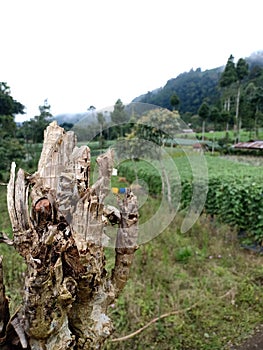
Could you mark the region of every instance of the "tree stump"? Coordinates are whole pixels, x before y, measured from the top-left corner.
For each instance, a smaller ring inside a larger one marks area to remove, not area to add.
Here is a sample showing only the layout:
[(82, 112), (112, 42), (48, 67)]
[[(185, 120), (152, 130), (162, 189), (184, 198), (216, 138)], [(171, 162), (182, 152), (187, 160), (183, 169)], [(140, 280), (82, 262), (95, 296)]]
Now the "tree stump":
[[(2, 259), (0, 259), (0, 349), (6, 350), (15, 349), (45, 350), (88, 349), (101, 349), (104, 342), (113, 333), (113, 325), (107, 314), (107, 308), (121, 292), (127, 282), (129, 271), (137, 245), (138, 206), (136, 198), (130, 190), (119, 200), (119, 209), (104, 205), (105, 198), (108, 194), (113, 164), (113, 152), (110, 150), (97, 158), (99, 173), (98, 179), (94, 184), (90, 185), (90, 149), (86, 146), (76, 147), (76, 137), (72, 131), (66, 132), (53, 121), (46, 129), (42, 151), (37, 172), (32, 175), (26, 174), (21, 168), (15, 175), (15, 164), (12, 165), (7, 194), (8, 208), (13, 230), (13, 239), (11, 243), (6, 236), (1, 241), (10, 244), (24, 257), (27, 267), (24, 285), (23, 303), (14, 315), (10, 316), (3, 282)], [(111, 272), (106, 272), (104, 248), (102, 242), (106, 226), (110, 223), (118, 225), (115, 252), (115, 266)]]

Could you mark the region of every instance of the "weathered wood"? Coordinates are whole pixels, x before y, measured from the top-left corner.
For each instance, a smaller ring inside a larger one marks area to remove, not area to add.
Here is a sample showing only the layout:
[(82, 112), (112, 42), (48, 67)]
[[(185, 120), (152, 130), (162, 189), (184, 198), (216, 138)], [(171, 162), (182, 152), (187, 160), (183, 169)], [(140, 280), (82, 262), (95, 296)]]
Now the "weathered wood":
[(136, 197), (134, 196), (132, 192), (128, 191), (127, 194), (123, 200), (119, 202), (120, 209), (121, 215), (121, 220), (117, 235), (116, 246), (115, 266), (112, 272), (112, 282), (117, 295), (121, 292), (125, 285), (128, 279), (129, 273), (130, 268), (133, 260), (134, 252), (138, 249), (137, 242), (138, 233), (138, 229), (136, 224), (138, 220), (138, 205)]
[[(2, 267), (0, 262), (0, 306), (1, 310), (0, 323), (0, 348), (8, 350), (13, 349), (45, 350), (86, 349), (100, 349), (113, 330), (113, 325), (107, 314), (107, 308), (119, 294), (126, 284), (134, 253), (137, 248), (137, 235), (138, 207), (136, 197), (129, 191), (119, 202), (119, 209), (104, 206), (104, 199), (108, 194), (113, 162), (113, 152), (109, 151), (97, 159), (99, 174), (97, 181), (90, 187), (90, 150), (87, 146), (76, 147), (76, 138), (73, 132), (66, 132), (53, 121), (48, 127), (45, 133), (43, 148), (36, 173), (31, 176), (20, 169), (15, 180), (15, 165), (12, 166), (8, 190), (8, 207), (13, 230), (13, 242), (16, 249), (25, 259), (27, 266), (25, 281), (23, 303), (17, 312), (10, 318), (8, 308), (5, 303), (4, 287), (1, 278)], [(105, 270), (105, 258), (102, 240), (106, 225), (106, 218), (119, 226), (116, 242), (116, 255), (115, 266), (111, 274)], [(114, 213), (118, 213), (117, 223)]]

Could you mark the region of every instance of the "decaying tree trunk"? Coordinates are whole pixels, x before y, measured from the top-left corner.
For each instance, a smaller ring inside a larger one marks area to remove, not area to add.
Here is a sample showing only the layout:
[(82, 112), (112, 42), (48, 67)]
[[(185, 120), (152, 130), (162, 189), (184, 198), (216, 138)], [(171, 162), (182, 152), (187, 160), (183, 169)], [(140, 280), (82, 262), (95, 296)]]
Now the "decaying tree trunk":
[[(127, 280), (134, 253), (137, 248), (137, 231), (138, 209), (136, 198), (130, 191), (119, 201), (119, 209), (104, 205), (104, 200), (108, 193), (113, 161), (112, 150), (96, 159), (99, 167), (99, 177), (92, 186), (89, 181), (90, 153), (88, 146), (76, 147), (76, 139), (73, 131), (66, 132), (53, 121), (45, 132), (44, 144), (37, 172), (30, 176), (20, 169), (15, 176), (15, 164), (12, 165), (7, 197), (9, 213), (13, 229), (13, 246), (25, 259), (27, 266), (24, 289), (23, 303), (16, 313), (10, 317), (7, 298), (4, 291), (2, 265), (2, 259), (0, 259), (0, 349), (7, 350), (13, 349), (48, 350), (85, 349), (101, 349), (103, 342), (113, 333), (113, 325), (107, 314), (107, 309), (123, 288)], [(105, 256), (102, 242), (106, 225), (110, 223), (118, 225), (115, 249), (116, 253), (115, 266), (110, 274), (105, 269)]]

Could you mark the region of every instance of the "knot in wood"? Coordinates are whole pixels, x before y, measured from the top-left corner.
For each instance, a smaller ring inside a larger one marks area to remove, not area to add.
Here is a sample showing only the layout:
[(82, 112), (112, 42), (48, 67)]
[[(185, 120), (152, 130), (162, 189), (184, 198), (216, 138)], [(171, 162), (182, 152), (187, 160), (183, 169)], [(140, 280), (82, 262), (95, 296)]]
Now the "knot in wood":
[(48, 199), (44, 198), (41, 198), (41, 199), (37, 201), (34, 208), (36, 212), (39, 212), (46, 213), (50, 212), (51, 208), (51, 205)]

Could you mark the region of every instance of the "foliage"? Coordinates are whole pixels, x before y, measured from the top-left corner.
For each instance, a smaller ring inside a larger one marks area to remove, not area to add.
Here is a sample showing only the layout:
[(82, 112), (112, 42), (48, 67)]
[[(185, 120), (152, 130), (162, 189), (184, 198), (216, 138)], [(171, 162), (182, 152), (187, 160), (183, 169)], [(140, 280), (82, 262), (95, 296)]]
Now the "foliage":
[(160, 194), (162, 187), (162, 180), (160, 174), (154, 164), (144, 160), (136, 162), (128, 161), (123, 162), (119, 165), (118, 170), (120, 176), (124, 176), (130, 183), (135, 182), (137, 178), (142, 179), (146, 182), (149, 189), (149, 194), (154, 195)]
[(24, 107), (21, 103), (14, 100), (11, 94), (10, 89), (6, 83), (0, 81), (0, 157), (1, 161), (0, 168), (0, 179), (4, 177), (5, 173), (9, 171), (11, 162), (15, 161), (19, 163), (24, 157), (25, 153), (22, 142), (16, 138), (17, 131), (17, 127), (15, 121), (15, 114), (24, 114)]
[[(263, 240), (263, 186), (262, 188), (263, 175), (262, 166), (249, 166), (232, 162), (214, 157), (206, 157), (208, 166), (209, 178), (209, 188), (205, 205), (204, 212), (210, 215), (215, 216), (223, 222), (237, 228), (238, 232), (246, 232), (246, 239), (251, 243), (261, 244)], [(149, 189), (149, 193), (157, 195), (161, 193), (161, 176), (157, 169), (160, 167), (153, 162), (150, 164), (144, 161), (136, 162), (136, 167), (127, 161), (120, 164), (119, 169), (120, 175), (125, 176), (131, 183), (137, 178), (143, 179), (147, 184)], [(173, 157), (180, 176), (181, 186), (181, 209), (187, 209), (192, 199), (193, 184), (192, 183), (191, 158), (182, 157), (174, 152)], [(170, 179), (172, 184), (174, 201), (177, 195), (178, 181), (178, 177), (170, 171)], [(195, 186), (198, 186), (201, 194), (204, 185), (200, 179)], [(191, 157), (198, 157), (194, 155)]]
[(135, 100), (138, 102), (150, 103), (164, 108), (171, 109), (171, 97), (175, 94), (177, 95), (180, 101), (180, 114), (183, 115), (188, 112), (189, 112), (193, 115), (197, 113), (198, 109), (205, 98), (207, 98), (210, 103), (215, 103), (219, 96), (218, 90), (216, 90), (220, 73), (222, 69), (218, 68), (202, 72), (200, 68), (194, 70), (192, 69), (188, 72), (183, 73), (168, 81), (165, 86), (157, 91), (149, 92)]
[[(257, 138), (257, 129), (263, 125), (263, 103), (261, 91), (263, 87), (263, 62), (262, 53), (256, 57), (239, 58), (235, 64), (233, 55), (230, 55), (225, 66), (204, 71), (199, 68), (195, 70), (192, 69), (188, 72), (183, 73), (173, 79), (170, 79), (163, 88), (158, 89), (136, 98), (133, 101), (149, 103), (169, 109), (174, 107), (171, 103), (172, 96), (177, 96), (180, 102), (180, 113), (184, 121), (197, 130), (201, 128), (202, 120), (197, 115), (199, 108), (205, 100), (211, 111), (216, 108), (218, 113), (212, 114), (206, 122), (207, 127), (211, 129), (216, 126), (219, 130), (227, 129), (234, 125), (237, 133), (241, 126), (254, 131)], [(259, 97), (254, 98), (246, 93), (246, 88), (252, 83), (256, 86)]]
[(170, 103), (173, 109), (173, 110), (178, 108), (178, 107), (180, 103), (179, 97), (175, 94), (177, 93), (173, 93), (170, 99)]
[(126, 156), (126, 158), (135, 160), (142, 159), (161, 159), (162, 147), (167, 139), (173, 139), (175, 135), (180, 131), (180, 117), (177, 111), (172, 112), (166, 109), (161, 109), (157, 108), (149, 111), (142, 115), (133, 126), (132, 132), (120, 143), (117, 143), (116, 147), (116, 151), (119, 157), (122, 158)]
[(207, 103), (205, 102), (203, 102), (200, 107), (198, 111), (198, 114), (202, 119), (203, 120), (209, 119), (208, 118), (210, 114), (210, 109)]
[[(216, 141), (219, 141), (225, 138), (226, 136), (229, 140), (229, 144), (232, 144), (234, 141), (234, 135), (233, 130), (229, 130), (226, 134), (226, 131), (214, 131), (213, 133), (209, 132), (207, 132), (204, 134), (205, 140), (208, 140), (212, 141), (214, 137), (215, 142)], [(251, 139), (253, 139), (253, 132), (252, 132), (249, 130), (242, 129), (240, 132), (240, 140), (241, 142), (245, 142)], [(259, 139), (263, 139), (263, 130), (259, 129), (258, 131), (258, 135)], [(201, 133), (197, 133), (193, 135), (198, 139), (201, 139), (202, 135)]]
[(208, 214), (217, 216), (223, 222), (238, 228), (239, 232), (246, 233), (246, 238), (253, 242), (262, 244), (263, 238), (263, 197), (262, 178), (236, 178), (232, 177), (222, 178), (215, 177), (210, 179), (209, 188), (205, 209)]
[[(9, 297), (11, 297), (10, 301), (11, 311), (14, 312), (18, 305), (21, 301), (21, 291), (23, 279), (23, 275), (25, 268), (22, 258), (15, 251), (12, 247), (7, 246), (3, 244), (0, 244), (0, 254), (8, 258), (3, 260), (5, 275), (5, 284), (7, 289), (6, 292)], [(7, 210), (6, 191), (6, 186), (0, 185), (0, 213), (1, 211), (0, 220), (0, 232), (4, 232), (11, 236), (11, 226), (10, 221)], [(13, 291), (13, 293), (10, 292)]]
[(169, 110), (165, 109), (155, 109), (150, 111), (140, 118), (137, 123), (135, 127), (135, 134), (138, 138), (149, 141), (153, 142), (159, 146), (163, 145), (165, 138), (171, 138), (175, 136), (180, 130), (180, 123), (179, 119), (180, 117), (177, 111), (170, 112)]
[(113, 112), (111, 112), (111, 120), (117, 131), (118, 129), (119, 136), (123, 137), (123, 124), (127, 123), (129, 119), (129, 115), (127, 114), (125, 110), (125, 106), (119, 98), (115, 103)]
[(50, 113), (51, 106), (49, 105), (47, 100), (45, 100), (43, 105), (39, 106), (39, 112), (41, 113), (28, 121), (23, 122), (23, 124), (19, 131), (21, 136), (25, 139), (26, 143), (30, 143), (30, 142), (34, 144), (43, 142), (44, 136), (44, 131), (46, 127), (47, 127), (51, 120), (52, 116), (51, 111)]
[(237, 81), (237, 73), (234, 61), (234, 59), (233, 55), (229, 55), (231, 56), (229, 57), (224, 70), (220, 78), (219, 84), (222, 88), (227, 87), (228, 87), (232, 84)]
[(115, 103), (113, 112), (111, 114), (111, 118), (112, 122), (117, 124), (126, 122), (128, 121), (128, 117), (125, 111), (125, 106), (119, 98)]
[(13, 116), (17, 114), (24, 114), (24, 106), (19, 102), (13, 99), (11, 95), (10, 89), (6, 82), (0, 82), (0, 116)]
[[(137, 350), (158, 348), (166, 350), (174, 349), (181, 350), (191, 349), (208, 350), (228, 350), (248, 336), (261, 321), (262, 307), (262, 256), (248, 254), (241, 249), (236, 239), (236, 231), (203, 216), (198, 221), (186, 234), (181, 234), (179, 230), (182, 218), (179, 213), (169, 227), (158, 237), (140, 248), (137, 252), (129, 282), (118, 301), (110, 307), (110, 316), (117, 327), (113, 338), (121, 337), (137, 330), (155, 317), (174, 311), (179, 311), (174, 315), (160, 320), (149, 327), (140, 334), (125, 341), (113, 343), (109, 341), (104, 348), (108, 350), (120, 350), (133, 349)], [(4, 260), (5, 264), (7, 292), (11, 299), (12, 311), (20, 302), (19, 290), (22, 283), (23, 273), (23, 266), (17, 256), (13, 255), (13, 250), (0, 245), (0, 254), (4, 254), (10, 258)], [(232, 172), (236, 168), (245, 175), (252, 174), (255, 169), (225, 161), (219, 158), (209, 157), (208, 162), (210, 172), (218, 168), (221, 174), (229, 163), (228, 171)], [(160, 204), (158, 200), (148, 197), (147, 201), (141, 209), (140, 218), (145, 221), (152, 217)], [(180, 153), (175, 155), (181, 178), (187, 178), (190, 169), (187, 161)], [(114, 265), (114, 252), (111, 248), (107, 250), (107, 267), (108, 272)], [(5, 203), (5, 189), (3, 186), (0, 199), (0, 205)], [(6, 214), (6, 205), (1, 207), (1, 213)], [(5, 230), (9, 225), (7, 221), (0, 229)], [(16, 295), (9, 293), (16, 286)]]
[[(116, 325), (116, 331), (113, 338), (129, 335), (145, 325), (154, 318), (173, 311), (177, 313), (156, 322), (139, 334), (124, 341), (114, 342), (109, 341), (106, 350), (146, 349), (183, 350), (189, 349), (208, 350), (228, 350), (242, 341), (261, 321), (261, 312), (263, 305), (261, 296), (262, 288), (262, 257), (248, 254), (240, 249), (234, 236), (235, 232), (231, 232), (227, 226), (218, 225), (202, 216), (187, 234), (181, 234), (178, 229), (182, 220), (179, 214), (168, 228), (160, 236), (143, 246), (137, 251), (130, 280), (123, 294), (116, 304), (112, 305), (111, 314)], [(152, 199), (144, 209), (152, 217), (152, 210), (155, 206)]]
[(9, 137), (5, 137), (7, 138), (0, 138), (0, 157), (1, 161), (0, 164), (0, 174), (4, 174), (9, 171), (11, 162), (14, 161), (18, 164), (21, 164), (21, 160), (24, 158), (25, 154), (25, 149), (23, 145), (18, 139)]
[(230, 113), (231, 111), (231, 99), (234, 100), (235, 109), (234, 126), (236, 139), (235, 140), (239, 142), (240, 138), (240, 130), (242, 122), (242, 119), (240, 115), (240, 101), (244, 79), (248, 74), (248, 63), (242, 58), (239, 59), (236, 66), (234, 62), (234, 57), (231, 55), (228, 60), (219, 82), (220, 87), (223, 89), (223, 93), (222, 93), (224, 101), (224, 111)]

